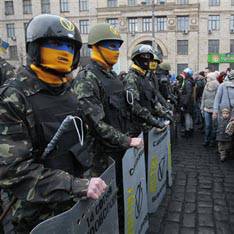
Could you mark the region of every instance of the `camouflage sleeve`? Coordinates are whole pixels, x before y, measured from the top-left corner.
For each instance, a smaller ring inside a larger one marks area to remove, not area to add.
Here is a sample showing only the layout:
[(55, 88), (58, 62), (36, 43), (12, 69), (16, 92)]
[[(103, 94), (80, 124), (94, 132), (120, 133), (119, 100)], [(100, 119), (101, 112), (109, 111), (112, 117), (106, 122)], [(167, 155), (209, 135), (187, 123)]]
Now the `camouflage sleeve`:
[(137, 79), (134, 75), (130, 73), (131, 74), (127, 74), (124, 81), (125, 85), (125, 91), (132, 93), (134, 102), (133, 100), (132, 110), (133, 114), (140, 118), (148, 124), (151, 125), (151, 121), (153, 117), (149, 110), (146, 108), (140, 105), (140, 95), (136, 80)]
[(80, 108), (83, 112), (91, 126), (95, 130), (96, 137), (100, 138), (105, 145), (105, 141), (109, 146), (117, 147), (116, 146), (126, 149), (130, 147), (130, 138), (126, 135), (122, 133), (108, 124), (104, 120), (105, 114), (103, 105), (101, 99), (100, 90), (96, 81), (96, 77), (90, 72), (88, 72), (85, 78), (74, 83), (74, 91), (77, 96)]
[(34, 158), (31, 141), (29, 136), (27, 127), (24, 123), (24, 116), (29, 110), (26, 102), (22, 95), (17, 92), (14, 88), (8, 88), (5, 92), (0, 95), (0, 187), (1, 187), (10, 191), (19, 199), (24, 201), (48, 203), (49, 202), (58, 202), (67, 201), (85, 194), (89, 181), (85, 179), (78, 179), (61, 170), (54, 170), (44, 167), (41, 163), (36, 163)]

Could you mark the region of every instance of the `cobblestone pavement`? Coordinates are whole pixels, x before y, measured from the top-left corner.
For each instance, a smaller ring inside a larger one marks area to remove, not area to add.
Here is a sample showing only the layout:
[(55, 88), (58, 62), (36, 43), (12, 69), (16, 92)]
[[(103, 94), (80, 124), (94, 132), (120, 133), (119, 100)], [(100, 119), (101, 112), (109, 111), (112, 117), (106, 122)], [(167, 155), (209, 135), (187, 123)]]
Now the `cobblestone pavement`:
[(172, 155), (173, 165), (173, 184), (172, 188), (167, 188), (167, 193), (157, 212), (150, 217), (150, 225), (149, 234), (234, 234), (234, 160), (229, 160), (223, 163), (219, 161), (219, 157), (217, 155), (216, 148), (204, 148), (202, 145), (202, 134), (196, 131), (194, 137), (190, 139), (179, 138), (173, 149)]

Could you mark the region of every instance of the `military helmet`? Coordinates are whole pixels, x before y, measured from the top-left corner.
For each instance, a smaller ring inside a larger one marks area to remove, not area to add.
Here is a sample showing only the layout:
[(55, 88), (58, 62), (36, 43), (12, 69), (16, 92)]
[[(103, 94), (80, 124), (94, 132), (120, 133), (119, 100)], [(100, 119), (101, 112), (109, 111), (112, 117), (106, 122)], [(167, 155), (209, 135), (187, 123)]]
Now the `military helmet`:
[(153, 60), (158, 62), (158, 64), (162, 62), (161, 61), (157, 54), (157, 51), (155, 51), (154, 55)]
[(168, 71), (172, 70), (171, 69), (171, 67), (169, 63), (165, 62), (164, 62), (159, 65), (160, 69)]
[(152, 55), (152, 58), (154, 58), (154, 54), (155, 54), (153, 47), (149, 45), (145, 44), (138, 44), (133, 50), (131, 55), (131, 59), (134, 60), (134, 59), (137, 55), (144, 54), (148, 53)]
[(107, 40), (116, 40), (121, 42), (122, 45), (123, 41), (121, 38), (119, 31), (115, 28), (109, 24), (105, 23), (101, 23), (96, 25), (91, 28), (88, 37), (88, 46), (91, 47), (91, 46), (96, 44), (102, 41)]
[(79, 51), (82, 45), (82, 42), (80, 34), (77, 28), (73, 23), (66, 19), (62, 17), (56, 15), (46, 14), (42, 14), (32, 18), (28, 24), (26, 31), (26, 50), (29, 56), (38, 64), (40, 63), (40, 59), (39, 48), (40, 42), (44, 41), (47, 39), (60, 39), (68, 41), (73, 41), (75, 46), (75, 53), (73, 61), (72, 69), (75, 69), (77, 67), (79, 60)]

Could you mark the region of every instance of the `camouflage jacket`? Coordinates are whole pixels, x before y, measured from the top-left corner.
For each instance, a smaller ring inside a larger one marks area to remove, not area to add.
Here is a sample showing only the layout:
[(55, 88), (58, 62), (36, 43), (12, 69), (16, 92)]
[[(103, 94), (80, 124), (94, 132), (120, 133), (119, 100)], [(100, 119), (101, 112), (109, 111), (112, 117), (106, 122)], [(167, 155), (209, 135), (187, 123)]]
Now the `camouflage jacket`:
[(155, 103), (155, 105), (152, 111), (152, 112), (144, 106), (143, 107), (140, 103), (140, 93), (141, 87), (139, 87), (139, 83), (138, 80), (141, 79), (145, 79), (146, 77), (142, 74), (133, 68), (131, 68), (126, 76), (124, 80), (125, 88), (126, 91), (130, 91), (133, 95), (134, 103), (133, 101), (132, 110), (134, 114), (134, 115), (143, 120), (146, 124), (150, 126), (152, 121), (151, 121), (154, 116), (157, 116), (159, 112), (158, 106), (156, 104), (158, 103)]
[[(56, 207), (56, 202), (70, 202), (74, 198), (82, 196), (87, 189), (89, 181), (86, 179), (78, 179), (64, 171), (47, 168), (45, 168), (40, 159), (35, 157), (29, 128), (33, 128), (35, 125), (31, 106), (26, 97), (34, 94), (42, 89), (41, 82), (37, 79), (32, 79), (24, 73), (25, 68), (18, 72), (17, 76), (11, 79), (0, 88), (0, 187), (13, 193), (18, 200), (15, 213), (19, 217), (24, 218), (22, 214), (22, 208), (27, 214), (27, 218), (32, 219), (33, 209), (25, 209), (31, 204), (36, 211), (35, 204), (39, 204), (40, 210), (45, 205), (48, 213), (48, 206), (50, 204)], [(20, 92), (18, 87), (24, 88)], [(31, 71), (32, 76), (36, 76)], [(41, 212), (36, 212), (37, 215)]]
[(4, 59), (0, 57), (0, 86), (7, 80), (14, 76), (15, 74), (14, 68), (15, 70), (15, 68)]
[[(103, 89), (102, 84), (99, 78), (89, 70), (79, 73), (77, 79), (75, 80), (73, 88), (78, 98), (79, 103), (79, 107), (84, 113), (84, 114), (91, 123), (95, 133), (95, 137), (101, 140), (102, 144), (106, 145), (110, 148), (114, 148), (118, 147), (123, 150), (129, 148), (129, 141), (130, 141), (129, 137), (105, 122), (104, 120), (105, 116), (103, 99), (102, 98), (105, 94)], [(96, 67), (97, 70), (98, 68), (107, 79), (118, 79), (116, 74), (111, 71), (106, 71), (102, 69), (102, 67), (95, 62), (91, 61), (91, 65)]]

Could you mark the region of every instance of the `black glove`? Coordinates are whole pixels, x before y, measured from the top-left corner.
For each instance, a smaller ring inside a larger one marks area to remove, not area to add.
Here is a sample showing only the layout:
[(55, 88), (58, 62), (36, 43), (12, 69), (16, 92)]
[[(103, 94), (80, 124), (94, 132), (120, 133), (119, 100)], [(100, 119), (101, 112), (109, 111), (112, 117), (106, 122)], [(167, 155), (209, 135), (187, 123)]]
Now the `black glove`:
[(161, 129), (164, 128), (166, 126), (164, 122), (161, 120), (155, 119), (157, 118), (152, 118), (150, 121), (150, 125), (154, 126), (152, 127), (161, 128)]

